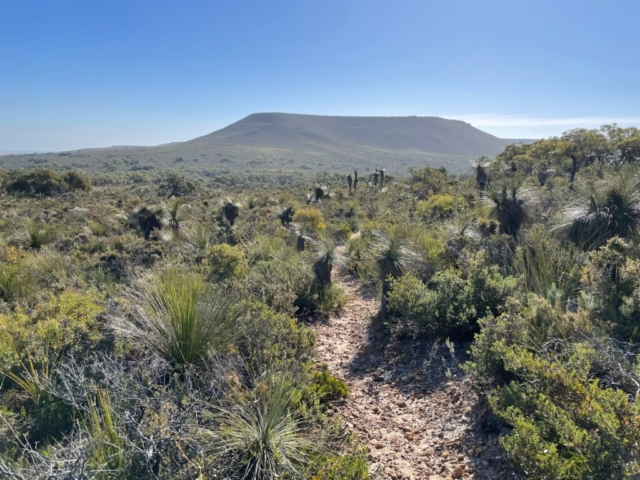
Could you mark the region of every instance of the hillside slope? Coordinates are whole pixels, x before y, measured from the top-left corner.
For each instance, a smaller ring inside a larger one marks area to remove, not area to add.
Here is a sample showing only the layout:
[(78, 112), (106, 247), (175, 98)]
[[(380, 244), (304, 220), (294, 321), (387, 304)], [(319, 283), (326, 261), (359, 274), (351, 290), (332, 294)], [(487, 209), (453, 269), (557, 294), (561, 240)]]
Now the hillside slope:
[(112, 170), (116, 168), (138, 168), (146, 166), (202, 169), (307, 170), (348, 171), (355, 168), (364, 171), (383, 166), (391, 173), (402, 174), (408, 168), (428, 165), (445, 168), (456, 173), (467, 171), (473, 159), (483, 155), (494, 156), (502, 150), (507, 142), (477, 129), (464, 122), (436, 117), (345, 117), (274, 113), (256, 113), (213, 133), (189, 141), (166, 144), (155, 147), (112, 147), (105, 149), (88, 149), (71, 152), (5, 156), (0, 159), (0, 165), (7, 167), (53, 164), (100, 170)]

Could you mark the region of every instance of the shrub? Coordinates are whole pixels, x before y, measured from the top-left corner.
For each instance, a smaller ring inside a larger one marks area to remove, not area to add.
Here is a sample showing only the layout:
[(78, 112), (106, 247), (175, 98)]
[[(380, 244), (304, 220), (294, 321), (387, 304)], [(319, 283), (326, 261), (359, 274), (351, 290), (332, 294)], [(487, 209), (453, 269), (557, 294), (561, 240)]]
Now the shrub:
[(107, 229), (104, 225), (97, 221), (90, 220), (88, 223), (88, 227), (93, 235), (102, 237), (107, 235)]
[(302, 224), (305, 229), (313, 233), (318, 233), (322, 232), (326, 229), (326, 225), (323, 214), (319, 209), (312, 207), (306, 207), (295, 212), (293, 219), (297, 224)]
[(309, 312), (315, 312), (318, 307), (318, 295), (315, 288), (315, 277), (312, 270), (310, 258), (303, 252), (298, 252), (286, 247), (270, 260), (258, 261), (251, 270), (248, 279), (248, 285), (254, 296), (277, 311), (291, 315), (296, 313)]
[(320, 369), (320, 371), (313, 371), (312, 378), (311, 391), (323, 402), (328, 402), (337, 400), (348, 397), (349, 389), (344, 381), (336, 377), (330, 373), (327, 365), (323, 364)]
[(417, 203), (416, 214), (426, 220), (429, 219), (442, 219), (450, 217), (454, 215), (454, 213), (460, 210), (466, 206), (466, 201), (462, 197), (449, 194), (436, 194), (431, 196), (426, 200), (422, 200)]
[(628, 478), (640, 474), (638, 463), (640, 459), (637, 443), (640, 439), (640, 409), (636, 401), (630, 401), (625, 392), (600, 387), (597, 381), (589, 378), (589, 352), (579, 344), (575, 344), (570, 356), (561, 360), (542, 358), (519, 347), (499, 347), (506, 370), (518, 379), (497, 389), (490, 397), (491, 408), (514, 429), (500, 441), (515, 465), (530, 477), (553, 480)]
[(103, 311), (103, 300), (101, 295), (93, 291), (81, 293), (68, 290), (58, 295), (51, 294), (39, 302), (32, 311), (28, 312), (22, 308), (17, 308), (14, 313), (0, 314), (0, 355), (6, 368), (16, 365), (28, 358), (36, 362), (45, 361), (48, 357), (58, 358), (68, 353), (78, 354), (96, 348), (103, 339), (103, 326), (97, 315)]
[(482, 260), (470, 257), (463, 269), (457, 270), (451, 267), (433, 276), (431, 282), (435, 288), (430, 289), (412, 275), (392, 281), (388, 296), (390, 309), (398, 318), (402, 327), (412, 333), (440, 337), (451, 337), (457, 339), (470, 339), (479, 328), (478, 319), (490, 314), (497, 315), (501, 310), (507, 297), (514, 293), (517, 282), (511, 277), (503, 277), (500, 273), (498, 267), (484, 265)]
[(19, 172), (11, 174), (6, 186), (7, 193), (17, 194), (21, 194), (29, 196), (52, 196), (62, 194), (68, 190), (68, 186), (63, 176), (54, 170), (48, 169), (39, 169), (28, 172)]
[(31, 296), (37, 290), (37, 282), (34, 276), (25, 268), (24, 263), (12, 264), (0, 263), (0, 299), (8, 302), (12, 302), (25, 299)]
[(169, 199), (175, 196), (177, 197), (181, 196), (192, 195), (197, 191), (197, 185), (193, 180), (175, 171), (170, 171), (159, 186), (158, 195), (165, 196)]
[(81, 172), (77, 170), (73, 170), (64, 174), (64, 180), (71, 191), (79, 190), (87, 191), (91, 190), (91, 181), (88, 176)]
[(534, 352), (541, 350), (547, 344), (553, 344), (553, 340), (581, 337), (593, 335), (594, 328), (587, 312), (582, 311), (577, 313), (563, 312), (543, 298), (534, 294), (528, 294), (522, 298), (510, 297), (505, 300), (502, 313), (498, 315), (490, 314), (479, 320), (481, 331), (477, 334), (471, 347), (472, 360), (465, 365), (466, 369), (474, 375), (476, 385), (482, 392), (487, 393), (495, 386), (504, 384), (513, 378), (505, 369), (500, 347), (517, 345), (525, 347)]
[(632, 257), (637, 256), (630, 244), (618, 238), (613, 238), (604, 246), (590, 254), (588, 264), (584, 266), (581, 273), (582, 302), (595, 314), (602, 319), (611, 334), (625, 341), (636, 341), (640, 336), (637, 322), (640, 318), (640, 306), (637, 301), (636, 291), (640, 288), (640, 274), (638, 274), (638, 259)]
[(236, 308), (245, 313), (240, 317), (238, 328), (241, 336), (237, 339), (238, 347), (243, 356), (248, 367), (256, 373), (261, 373), (267, 370), (276, 370), (291, 371), (297, 365), (303, 365), (311, 361), (315, 342), (315, 337), (313, 331), (300, 324), (296, 320), (285, 314), (276, 312), (264, 304), (254, 301), (246, 301)]
[(248, 262), (241, 247), (237, 246), (232, 246), (225, 243), (214, 245), (207, 248), (203, 262), (203, 265), (209, 276), (213, 279), (219, 281), (240, 277), (248, 272)]

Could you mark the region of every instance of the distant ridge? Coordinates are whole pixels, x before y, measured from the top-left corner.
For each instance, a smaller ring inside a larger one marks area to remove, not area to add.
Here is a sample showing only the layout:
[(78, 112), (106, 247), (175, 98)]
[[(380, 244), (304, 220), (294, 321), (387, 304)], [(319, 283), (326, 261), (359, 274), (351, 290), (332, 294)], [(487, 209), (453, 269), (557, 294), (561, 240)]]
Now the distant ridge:
[(372, 148), (393, 151), (412, 151), (431, 154), (475, 156), (484, 155), (494, 155), (500, 152), (507, 142), (479, 130), (464, 122), (436, 117), (374, 117), (328, 116), (280, 113), (256, 113), (213, 133), (197, 138), (185, 143), (193, 145), (228, 145), (300, 149), (301, 147), (334, 150), (341, 150), (357, 148)]
[[(53, 154), (38, 154), (33, 161), (40, 165), (47, 162), (63, 165), (72, 165), (113, 171), (116, 158), (127, 159), (124, 165), (201, 169), (217, 168), (250, 170), (319, 170), (343, 172), (356, 168), (362, 170), (373, 169), (381, 166), (396, 174), (406, 173), (407, 168), (425, 166), (444, 167), (455, 173), (469, 171), (472, 160), (481, 156), (495, 157), (510, 142), (486, 133), (462, 121), (433, 117), (376, 117), (328, 116), (284, 113), (255, 113), (212, 133), (184, 142), (170, 143), (154, 147), (111, 147), (104, 149), (89, 149)], [(25, 165), (27, 155), (2, 157), (0, 163), (6, 167)]]

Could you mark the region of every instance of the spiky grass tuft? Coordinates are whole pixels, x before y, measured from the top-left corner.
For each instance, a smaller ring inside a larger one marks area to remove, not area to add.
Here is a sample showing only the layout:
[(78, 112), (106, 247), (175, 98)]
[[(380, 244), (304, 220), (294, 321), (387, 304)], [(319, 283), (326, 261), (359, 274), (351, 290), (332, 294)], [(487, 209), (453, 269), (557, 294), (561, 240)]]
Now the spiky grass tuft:
[(219, 295), (208, 287), (200, 277), (182, 272), (176, 269), (170, 269), (159, 277), (140, 281), (130, 293), (130, 297), (139, 307), (133, 318), (123, 318), (116, 321), (116, 329), (128, 339), (141, 343), (176, 365), (201, 364), (211, 350), (223, 352), (235, 337), (238, 313), (231, 313), (232, 299), (228, 296)]

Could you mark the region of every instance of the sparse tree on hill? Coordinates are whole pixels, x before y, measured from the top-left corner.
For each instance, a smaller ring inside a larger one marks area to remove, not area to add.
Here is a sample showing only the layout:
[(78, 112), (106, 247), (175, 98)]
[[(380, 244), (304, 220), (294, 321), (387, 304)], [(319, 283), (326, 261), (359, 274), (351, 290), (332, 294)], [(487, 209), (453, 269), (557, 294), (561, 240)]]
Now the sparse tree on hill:
[(159, 195), (166, 195), (167, 200), (175, 196), (183, 196), (195, 194), (197, 187), (194, 181), (179, 173), (174, 171), (171, 171), (160, 185), (159, 190)]

